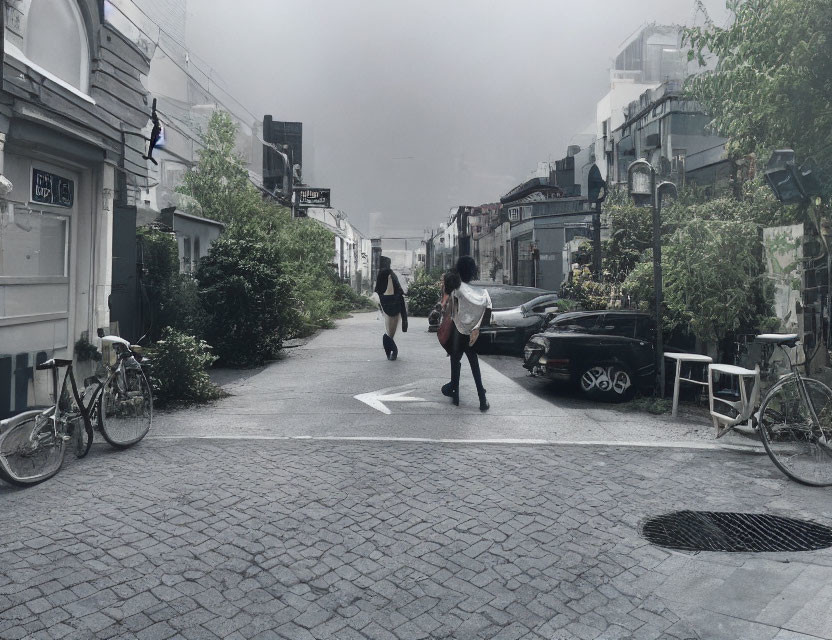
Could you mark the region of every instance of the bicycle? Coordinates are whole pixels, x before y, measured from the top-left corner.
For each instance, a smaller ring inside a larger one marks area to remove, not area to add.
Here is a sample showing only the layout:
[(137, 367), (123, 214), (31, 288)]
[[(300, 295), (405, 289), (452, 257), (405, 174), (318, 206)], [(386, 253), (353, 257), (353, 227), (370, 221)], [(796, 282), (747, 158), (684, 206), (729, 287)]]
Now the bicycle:
[[(100, 334), (103, 344), (111, 346), (115, 356), (113, 362), (105, 363), (106, 376), (92, 376), (84, 380), (84, 389), (79, 392), (71, 360), (51, 359), (36, 365), (36, 370), (51, 370), (54, 404), (44, 409), (30, 410), (0, 422), (0, 478), (14, 485), (27, 486), (42, 482), (54, 476), (63, 465), (67, 444), (71, 444), (77, 459), (86, 456), (92, 445), (95, 431), (99, 431), (109, 444), (119, 449), (128, 447), (140, 441), (148, 432), (152, 423), (152, 392), (139, 360), (141, 348), (115, 336), (104, 336)], [(66, 368), (61, 389), (58, 394), (58, 375), (61, 368)]]
[(801, 374), (796, 360), (793, 362), (786, 347), (795, 348), (799, 342), (798, 334), (763, 334), (756, 336), (756, 342), (781, 348), (789, 365), (790, 372), (783, 375), (768, 389), (757, 407), (757, 401), (760, 396), (760, 366), (756, 366), (751, 394), (743, 392), (739, 403), (726, 401), (717, 397), (713, 399), (733, 406), (739, 414), (733, 418), (717, 414), (725, 426), (717, 431), (718, 438), (742, 423), (751, 423), (761, 440), (767, 453), (776, 466), (787, 476), (800, 483), (812, 486), (832, 486), (832, 389), (820, 381)]

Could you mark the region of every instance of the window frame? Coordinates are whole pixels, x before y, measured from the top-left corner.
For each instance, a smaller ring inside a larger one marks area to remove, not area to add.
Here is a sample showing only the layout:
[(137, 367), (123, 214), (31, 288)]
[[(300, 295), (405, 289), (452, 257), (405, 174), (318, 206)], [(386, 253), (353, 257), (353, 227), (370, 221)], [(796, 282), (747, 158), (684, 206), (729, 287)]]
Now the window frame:
[(92, 53), (88, 26), (77, 0), (38, 0), (45, 5), (52, 2), (63, 2), (74, 18), (74, 24), (81, 42), (79, 68), (79, 82), (77, 86), (71, 81), (61, 78), (57, 74), (30, 57), (30, 31), (33, 26), (30, 22), (31, 12), (27, 15), (26, 30), (26, 37), (23, 43), (24, 51), (20, 50), (6, 41), (6, 52), (14, 57), (19, 58), (31, 68), (46, 77), (90, 102), (96, 103), (88, 94), (90, 89)]

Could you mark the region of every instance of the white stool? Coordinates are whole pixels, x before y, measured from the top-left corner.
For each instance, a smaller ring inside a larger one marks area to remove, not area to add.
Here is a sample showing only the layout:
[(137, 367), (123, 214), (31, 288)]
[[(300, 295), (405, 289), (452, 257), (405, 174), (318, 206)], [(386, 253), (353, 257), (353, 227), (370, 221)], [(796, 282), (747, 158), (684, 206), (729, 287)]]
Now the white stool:
[[(717, 439), (739, 424), (748, 421), (759, 400), (760, 390), (760, 370), (758, 365), (752, 370), (733, 365), (721, 364), (709, 364), (708, 372), (709, 407), (714, 426), (717, 430)], [(714, 372), (724, 375), (737, 376), (740, 397), (739, 401), (733, 401), (713, 396), (713, 376)], [(715, 409), (715, 401), (730, 406), (738, 415), (733, 417), (720, 412)], [(751, 395), (749, 399), (746, 383), (749, 379), (753, 381)]]
[(712, 358), (705, 355), (689, 353), (677, 353), (665, 352), (664, 357), (676, 361), (675, 377), (673, 398), (672, 411), (672, 417), (677, 417), (678, 402), (680, 383), (682, 381), (702, 386), (709, 386), (707, 381), (681, 377), (681, 367), (683, 362), (697, 363), (705, 365), (712, 363)]

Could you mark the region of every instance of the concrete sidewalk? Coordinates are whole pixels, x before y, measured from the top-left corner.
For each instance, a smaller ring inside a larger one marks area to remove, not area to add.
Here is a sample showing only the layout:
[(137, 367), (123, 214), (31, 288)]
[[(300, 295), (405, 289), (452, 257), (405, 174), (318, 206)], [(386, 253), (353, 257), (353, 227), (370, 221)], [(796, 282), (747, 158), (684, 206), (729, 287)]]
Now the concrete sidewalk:
[[(249, 374), (242, 372), (223, 387), (233, 395), (210, 406), (159, 414), (151, 436), (330, 437), (413, 438), (464, 440), (524, 440), (528, 441), (642, 443), (651, 444), (668, 442), (702, 446), (722, 446), (728, 439), (715, 444), (711, 427), (695, 421), (613, 410), (604, 405), (575, 408), (540, 399), (481, 360), (482, 375), (492, 409), (484, 414), (479, 412), (477, 398), (467, 361), (463, 361), (460, 407), (453, 407), (438, 389), (449, 379), (449, 361), (423, 318), (412, 319), (408, 334), (398, 334), (399, 354), (397, 362), (386, 361), (381, 344), (383, 326), (376, 313), (363, 313), (338, 323), (335, 330), (323, 331), (302, 347), (287, 350), (285, 358)], [(389, 416), (354, 397), (386, 389), (420, 401), (388, 403)]]

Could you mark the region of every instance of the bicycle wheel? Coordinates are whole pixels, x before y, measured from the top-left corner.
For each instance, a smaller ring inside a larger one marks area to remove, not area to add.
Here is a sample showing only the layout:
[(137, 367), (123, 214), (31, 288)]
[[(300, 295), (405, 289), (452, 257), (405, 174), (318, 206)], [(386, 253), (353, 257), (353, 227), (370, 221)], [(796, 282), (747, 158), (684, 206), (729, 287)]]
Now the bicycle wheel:
[(820, 424), (816, 426), (809, 410), (800, 393), (797, 377), (792, 374), (777, 382), (767, 395), (760, 409), (760, 435), (768, 455), (780, 470), (795, 481), (812, 486), (832, 486), (832, 390), (824, 384), (814, 379), (802, 378)]
[(10, 483), (21, 486), (37, 484), (55, 475), (61, 468), (66, 450), (65, 441), (60, 431), (56, 437), (53, 427), (54, 407), (47, 411), (28, 411), (0, 423), (0, 478)]
[(105, 387), (98, 400), (98, 425), (105, 440), (111, 445), (117, 448), (125, 448), (141, 440), (148, 432), (152, 423), (152, 395), (149, 384), (140, 368), (124, 368), (124, 378), (119, 382), (120, 373), (113, 377)]

